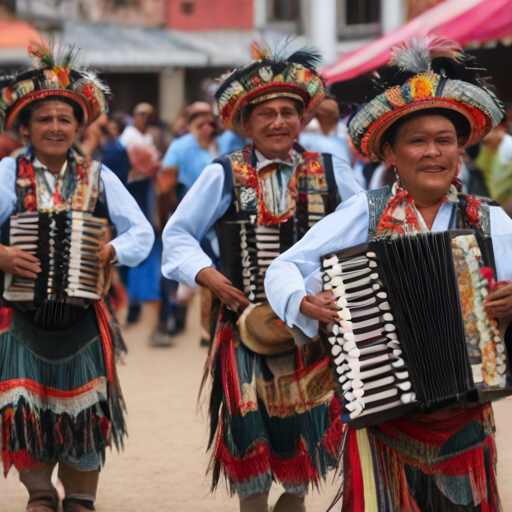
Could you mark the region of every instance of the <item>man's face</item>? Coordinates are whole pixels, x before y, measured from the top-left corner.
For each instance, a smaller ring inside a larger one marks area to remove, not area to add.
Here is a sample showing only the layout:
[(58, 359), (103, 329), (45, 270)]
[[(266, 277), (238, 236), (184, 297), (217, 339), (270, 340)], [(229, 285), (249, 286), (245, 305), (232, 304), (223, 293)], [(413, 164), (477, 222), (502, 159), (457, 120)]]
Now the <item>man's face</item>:
[(75, 134), (78, 128), (78, 122), (74, 116), (73, 109), (69, 104), (58, 101), (51, 101), (38, 108), (32, 115), (29, 126), (21, 126), (20, 131), (22, 135), (29, 139), (35, 150), (38, 155), (48, 156), (52, 157), (66, 155), (74, 140)]
[(140, 112), (141, 113), (138, 113), (134, 114), (133, 119), (134, 117), (134, 125), (141, 128), (145, 129), (147, 127), (149, 120), (149, 114)]
[(195, 116), (190, 122), (189, 125), (189, 131), (199, 137), (206, 139), (210, 137), (215, 133), (216, 129), (216, 121), (214, 115), (211, 113), (206, 113)]
[(267, 158), (279, 158), (286, 159), (299, 130), (301, 120), (294, 101), (288, 98), (278, 98), (269, 100), (255, 106), (248, 119), (244, 118), (243, 123), (244, 128), (249, 137), (252, 138), (256, 148)]

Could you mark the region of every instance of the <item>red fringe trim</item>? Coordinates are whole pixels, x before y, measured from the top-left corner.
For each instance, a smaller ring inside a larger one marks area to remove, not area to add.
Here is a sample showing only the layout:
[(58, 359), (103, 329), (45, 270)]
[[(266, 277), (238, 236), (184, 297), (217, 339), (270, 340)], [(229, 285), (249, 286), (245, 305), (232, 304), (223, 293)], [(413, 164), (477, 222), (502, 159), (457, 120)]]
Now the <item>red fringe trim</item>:
[(2, 307), (0, 307), (0, 333), (7, 331), (9, 329), (12, 319), (14, 311), (12, 308)]
[(344, 434), (347, 427), (343, 425), (341, 418), (342, 406), (341, 402), (337, 395), (334, 395), (329, 405), (330, 427), (326, 432), (322, 441), (323, 446), (325, 447), (332, 457), (337, 459), (338, 457)]
[(219, 440), (217, 447), (216, 459), (222, 463), (231, 480), (237, 483), (245, 481), (253, 477), (270, 472), (281, 482), (293, 484), (304, 483), (318, 483), (318, 473), (313, 465), (308, 451), (302, 439), (298, 441), (295, 455), (287, 460), (278, 459), (271, 451), (267, 443), (263, 442), (257, 444), (251, 449), (249, 454), (245, 458), (240, 459), (232, 455), (227, 448), (222, 440)]

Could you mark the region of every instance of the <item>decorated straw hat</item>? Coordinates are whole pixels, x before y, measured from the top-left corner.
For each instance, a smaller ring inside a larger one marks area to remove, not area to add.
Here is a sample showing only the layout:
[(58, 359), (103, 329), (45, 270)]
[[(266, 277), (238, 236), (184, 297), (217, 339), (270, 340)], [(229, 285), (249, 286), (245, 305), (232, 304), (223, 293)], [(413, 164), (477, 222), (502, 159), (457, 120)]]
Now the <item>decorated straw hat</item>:
[(52, 96), (58, 96), (75, 101), (82, 108), (84, 115), (84, 126), (96, 119), (100, 114), (108, 112), (106, 97), (110, 93), (109, 88), (98, 79), (94, 73), (88, 70), (73, 66), (78, 53), (74, 46), (70, 46), (68, 51), (59, 56), (54, 55), (54, 49), (43, 43), (37, 43), (33, 42), (28, 49), (29, 56), (39, 59), (39, 66), (12, 75), (0, 77), (0, 131), (7, 130), (14, 126), (20, 112), (31, 103)]
[(240, 132), (241, 128), (241, 111), (246, 106), (281, 97), (286, 97), (298, 100), (303, 104), (305, 113), (312, 111), (322, 100), (325, 95), (326, 82), (324, 78), (316, 68), (320, 58), (316, 53), (304, 50), (298, 51), (286, 58), (278, 54), (272, 55), (267, 51), (262, 51), (257, 45), (253, 45), (253, 53), (256, 60), (221, 77), (222, 82), (215, 94), (221, 119), (226, 128)]
[(446, 38), (427, 36), (421, 41), (414, 39), (411, 44), (392, 49), (392, 55), (388, 67), (382, 70), (375, 82), (380, 93), (357, 112), (349, 124), (349, 134), (355, 147), (360, 154), (373, 160), (383, 159), (382, 137), (391, 125), (405, 116), (414, 112), (427, 109), (447, 109), (461, 114), (469, 122), (470, 132), (466, 146), (470, 146), (483, 138), (503, 117), (503, 106), (478, 72), (484, 70), (476, 68), (473, 57), (464, 54), (458, 44)]

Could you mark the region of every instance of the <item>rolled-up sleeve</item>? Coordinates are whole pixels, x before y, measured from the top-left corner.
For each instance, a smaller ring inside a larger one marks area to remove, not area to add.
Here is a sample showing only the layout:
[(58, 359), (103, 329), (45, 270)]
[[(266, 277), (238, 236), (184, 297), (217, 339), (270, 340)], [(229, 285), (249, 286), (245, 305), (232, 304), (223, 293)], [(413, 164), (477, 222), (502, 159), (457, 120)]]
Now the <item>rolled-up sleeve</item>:
[(368, 234), (368, 212), (367, 197), (364, 192), (360, 192), (342, 204), (334, 213), (330, 214), (308, 231), (304, 237), (290, 249), (281, 255), (272, 263), (267, 271), (265, 279), (265, 288), (268, 300), (272, 308), (281, 319), (292, 329), (297, 327), (310, 338), (314, 337), (318, 330), (318, 322), (300, 313), (300, 305), (305, 295), (317, 293), (322, 289), (320, 266), (321, 257), (327, 254), (365, 242)]
[(147, 258), (153, 246), (155, 237), (153, 228), (147, 220), (134, 199), (114, 173), (102, 165), (101, 174), (101, 179), (104, 187), (110, 218), (117, 231), (117, 237), (109, 243), (114, 246), (119, 264), (131, 267), (137, 266)]
[(3, 225), (15, 208), (17, 201), (15, 190), (16, 184), (16, 162), (14, 158), (6, 157), (0, 163), (0, 225)]
[(196, 276), (202, 269), (212, 266), (212, 261), (200, 247), (200, 241), (217, 220), (225, 213), (229, 206), (231, 199), (231, 193), (224, 190), (224, 168), (219, 164), (215, 163), (206, 167), (179, 205), (176, 211), (169, 220), (163, 232), (163, 242), (164, 248), (163, 255), (162, 272), (165, 277), (194, 286)]

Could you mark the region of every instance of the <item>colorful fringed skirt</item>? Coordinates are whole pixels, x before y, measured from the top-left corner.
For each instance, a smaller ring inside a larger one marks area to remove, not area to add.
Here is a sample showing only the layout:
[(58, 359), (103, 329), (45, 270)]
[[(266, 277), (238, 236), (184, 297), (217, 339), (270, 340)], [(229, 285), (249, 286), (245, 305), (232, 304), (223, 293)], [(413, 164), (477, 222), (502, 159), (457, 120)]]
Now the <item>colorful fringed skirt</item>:
[(79, 320), (70, 327), (59, 330), (48, 330), (35, 327), (22, 312), (15, 311), (9, 329), (0, 335), (0, 452), (6, 476), (13, 464), (20, 472), (59, 462), (84, 471), (102, 468), (105, 458), (105, 449), (112, 440), (116, 445), (122, 442), (125, 431), (123, 412), (124, 405), (115, 371), (114, 339), (120, 334), (104, 303), (98, 302), (87, 310)]
[(236, 315), (222, 308), (219, 318), (207, 366), (213, 380), (210, 405), (211, 433), (210, 445), (214, 445), (212, 464), (214, 489), (221, 474), (225, 475), (231, 493), (237, 492), (240, 498), (268, 491), (274, 480), (280, 482), (288, 492), (303, 496), (310, 485), (315, 485), (325, 476), (328, 469), (337, 467), (338, 453), (343, 435), (340, 402), (334, 397), (332, 375), (328, 357), (316, 356), (310, 363), (300, 349), (284, 357), (267, 357), (256, 354), (240, 343), (236, 329)]
[(356, 430), (348, 429), (343, 460), (344, 473), (343, 512), (500, 512), (501, 508), (496, 481), (496, 453), (492, 408), (490, 404), (474, 406), (457, 407), (431, 415), (421, 414), (411, 415), (367, 429)]

